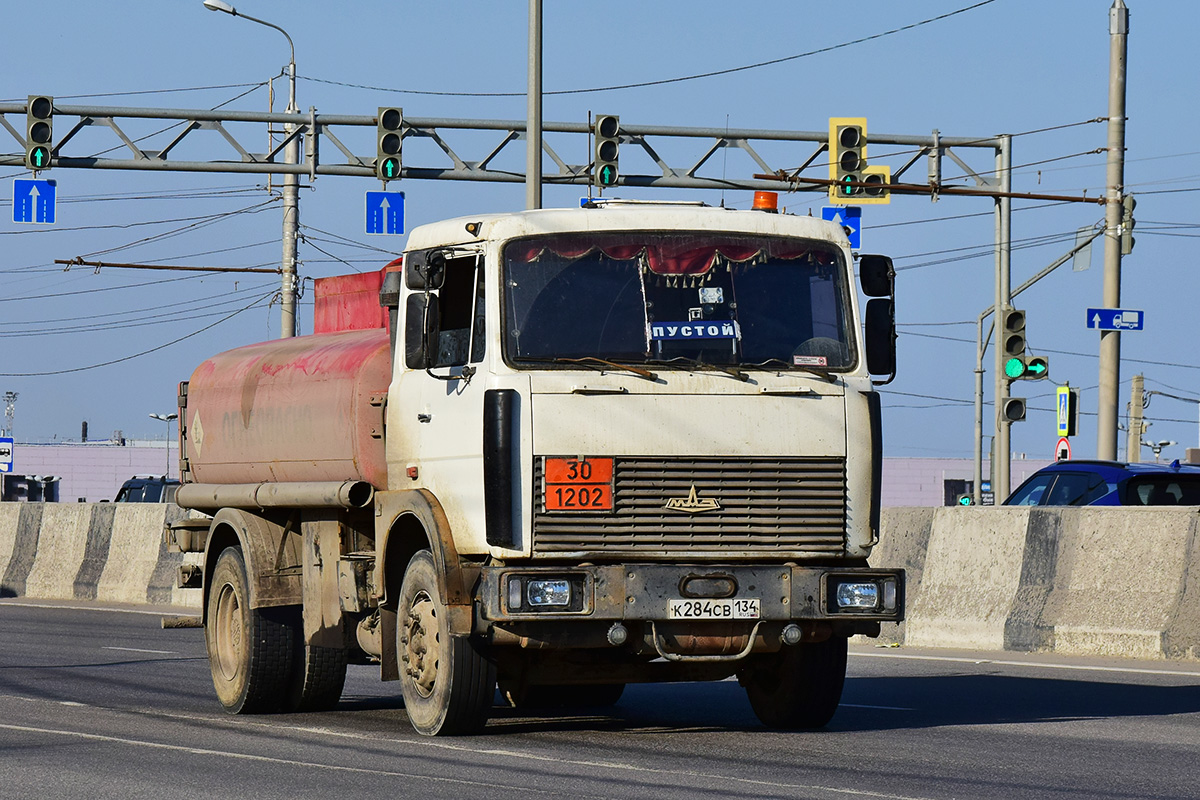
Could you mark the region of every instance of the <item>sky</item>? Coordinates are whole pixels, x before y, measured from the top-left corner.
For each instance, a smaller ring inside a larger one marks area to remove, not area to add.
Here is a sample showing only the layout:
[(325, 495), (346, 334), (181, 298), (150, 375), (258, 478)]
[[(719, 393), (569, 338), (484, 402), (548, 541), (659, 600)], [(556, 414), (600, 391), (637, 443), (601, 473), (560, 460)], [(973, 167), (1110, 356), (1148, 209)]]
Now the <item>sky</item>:
[[(831, 116), (865, 116), (870, 134), (972, 137), (1013, 134), (1013, 188), (1019, 192), (1097, 197), (1104, 193), (1109, 60), (1108, 0), (859, 0), (855, 2), (546, 2), (544, 12), (544, 120), (586, 123), (589, 113), (617, 114), (627, 124), (821, 131)], [(78, 441), (85, 420), (91, 437), (164, 438), (166, 425), (148, 416), (175, 410), (177, 383), (213, 352), (277, 336), (276, 276), (61, 268), (54, 259), (234, 267), (276, 267), (280, 260), (281, 207), (261, 176), (52, 169), (59, 199), (55, 226), (13, 224), (11, 181), (28, 173), (0, 166), (0, 392), (17, 391), (13, 435), (22, 442)], [(1200, 129), (1194, 34), (1200, 27), (1200, 4), (1187, 0), (1126, 0), (1130, 10), (1126, 186), (1137, 198), (1136, 248), (1123, 265), (1122, 308), (1145, 310), (1145, 330), (1123, 334), (1120, 401), (1123, 422), (1133, 374), (1143, 374), (1150, 399), (1146, 440), (1178, 442), (1161, 449), (1166, 460), (1200, 444), (1197, 338), (1193, 322), (1200, 277), (1191, 247), (1200, 234), (1200, 145), (1186, 131)], [(524, 120), (528, 3), (518, 0), (440, 3), (243, 0), (237, 10), (284, 27), (296, 44), (299, 107), (331, 114), (373, 115), (379, 106), (402, 106), (406, 116)], [(39, 16), (57, 23), (8, 38), (0, 54), (0, 103), (45, 93), (61, 104), (266, 111), (267, 83), (288, 61), (287, 43), (277, 31), (203, 8), (200, 0), (133, 0), (101, 5), (80, 0), (41, 0)], [(891, 255), (897, 268), (898, 378), (883, 389), (885, 454), (890, 457), (972, 457), (976, 319), (994, 300), (994, 202), (989, 198), (895, 196), (890, 204), (863, 208), (863, 251)], [(1089, 270), (1061, 267), (1020, 296), (1031, 352), (1050, 357), (1050, 380), (1015, 383), (1013, 394), (1028, 397), (1029, 415), (1011, 430), (1016, 457), (1050, 460), (1056, 444), (1055, 383), (1082, 389), (1080, 432), (1072, 441), (1075, 458), (1095, 456), (1099, 336), (1086, 328), (1085, 310), (1102, 304), (1103, 252), (1097, 247)], [(368, 178), (321, 176), (301, 188), (301, 331), (311, 330), (311, 278), (377, 269), (403, 248), (403, 238), (364, 235), (363, 193), (380, 185)], [(1016, 286), (1070, 250), (1077, 230), (1103, 220), (1101, 205), (1017, 200), (1013, 204), (1012, 285)], [(452, 216), (523, 209), (524, 185), (412, 180), (388, 186), (406, 192), (406, 228)], [(748, 209), (747, 192), (620, 189), (617, 197), (705, 201)], [(819, 214), (826, 198), (810, 191), (780, 197), (788, 212)], [(577, 206), (582, 187), (546, 187), (544, 206)], [(727, 176), (749, 178), (758, 166), (735, 152), (718, 164)], [(808, 145), (772, 151), (772, 161), (795, 168), (812, 153)], [(110, 131), (95, 128), (80, 136), (97, 153), (119, 143)], [(895, 169), (912, 156), (877, 144), (868, 156)], [(992, 354), (986, 356), (985, 436), (991, 437)], [(942, 169), (946, 185), (968, 185), (961, 168), (947, 158)], [(962, 152), (972, 169), (992, 170), (989, 151)], [(664, 81), (777, 60), (781, 62), (704, 78)], [(0, 128), (0, 152), (17, 153), (16, 141)], [(652, 86), (587, 92), (551, 93), (650, 82)], [(276, 110), (286, 102), (286, 81), (275, 80)], [(353, 149), (372, 157), (370, 130)], [(691, 163), (681, 145), (667, 160)], [(62, 117), (55, 122), (56, 140), (71, 125)], [(919, 181), (927, 174), (921, 162), (908, 175)], [(131, 136), (157, 130), (130, 123)]]

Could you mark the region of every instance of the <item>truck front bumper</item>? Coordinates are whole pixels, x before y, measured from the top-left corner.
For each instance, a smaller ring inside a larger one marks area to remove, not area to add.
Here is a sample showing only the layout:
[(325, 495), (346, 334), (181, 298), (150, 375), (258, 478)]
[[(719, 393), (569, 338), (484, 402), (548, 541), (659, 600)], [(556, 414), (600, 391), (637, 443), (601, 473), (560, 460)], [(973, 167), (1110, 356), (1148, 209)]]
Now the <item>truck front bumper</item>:
[(515, 565), (484, 567), (480, 594), (482, 619), (492, 624), (581, 620), (611, 621), (716, 621), (759, 620), (777, 622), (877, 623), (902, 621), (904, 604), (904, 571), (900, 570), (826, 566), (770, 566), (621, 564), (570, 567), (520, 566)]

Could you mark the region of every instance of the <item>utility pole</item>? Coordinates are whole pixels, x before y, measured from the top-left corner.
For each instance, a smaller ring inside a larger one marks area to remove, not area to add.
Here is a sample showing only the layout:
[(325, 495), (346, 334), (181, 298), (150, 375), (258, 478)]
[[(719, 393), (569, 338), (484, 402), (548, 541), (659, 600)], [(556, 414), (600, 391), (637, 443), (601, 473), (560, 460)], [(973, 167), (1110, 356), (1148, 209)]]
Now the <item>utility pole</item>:
[(5, 403), (5, 423), (3, 429), (0, 429), (0, 435), (7, 437), (13, 437), (13, 428), (15, 412), (15, 403), (20, 395), (16, 392), (8, 391), (2, 396)]
[(1140, 463), (1141, 438), (1144, 432), (1143, 414), (1145, 397), (1144, 392), (1144, 375), (1138, 374), (1132, 377), (1130, 409), (1127, 436), (1127, 453), (1126, 460), (1130, 463)]
[[(298, 287), (297, 247), (299, 208), (298, 201), (299, 175), (293, 172), (284, 175), (283, 196), (283, 220), (281, 270), (281, 329), (280, 338), (294, 337), (297, 333), (296, 311)], [(285, 123), (285, 135), (288, 139), (285, 151), (285, 164), (294, 165), (299, 164), (299, 139), (294, 121)], [(296, 69), (293, 46), (291, 60), (288, 66), (289, 76), (289, 101), (286, 111), (290, 114), (299, 113), (296, 101)], [(288, 36), (289, 46), (292, 40)]]
[[(1126, 63), (1129, 16), (1124, 0), (1115, 0), (1109, 11), (1110, 29), (1110, 84), (1109, 89), (1105, 249), (1104, 262), (1103, 304), (1107, 308), (1119, 308), (1121, 300), (1121, 235), (1124, 157), (1125, 145)], [(1120, 331), (1101, 331), (1099, 353), (1097, 458), (1115, 461), (1117, 456), (1118, 402), (1120, 375)]]
[(542, 131), (542, 0), (529, 0), (527, 106), (526, 143), (526, 209), (538, 209), (542, 208), (542, 169), (541, 165)]
[[(298, 283), (297, 254), (298, 218), (299, 214), (298, 201), (299, 175), (294, 171), (285, 171), (283, 183), (283, 215), (281, 273), (281, 339), (296, 336), (296, 308)], [(210, 10), (224, 13), (266, 26), (278, 31), (287, 39), (290, 50), (290, 60), (287, 68), (289, 80), (289, 99), (286, 111), (288, 117), (285, 124), (284, 164), (290, 166), (299, 165), (299, 134), (292, 116), (298, 113), (296, 101), (296, 69), (294, 44), (289, 34), (281, 27), (270, 22), (240, 13), (231, 5), (223, 0), (204, 0), (203, 5)]]

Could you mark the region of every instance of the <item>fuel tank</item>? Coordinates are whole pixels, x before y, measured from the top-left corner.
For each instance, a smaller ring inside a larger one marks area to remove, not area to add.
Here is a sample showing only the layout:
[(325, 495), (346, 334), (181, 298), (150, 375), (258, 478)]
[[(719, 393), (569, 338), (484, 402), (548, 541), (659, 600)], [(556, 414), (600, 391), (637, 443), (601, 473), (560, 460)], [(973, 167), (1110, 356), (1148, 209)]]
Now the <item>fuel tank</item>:
[(383, 433), (385, 402), (391, 371), (388, 331), (375, 329), (309, 335), (266, 342), (234, 349), (209, 358), (194, 370), (181, 403), (181, 442), (188, 469), (187, 481), (210, 484), (363, 480), (382, 490), (388, 486)]

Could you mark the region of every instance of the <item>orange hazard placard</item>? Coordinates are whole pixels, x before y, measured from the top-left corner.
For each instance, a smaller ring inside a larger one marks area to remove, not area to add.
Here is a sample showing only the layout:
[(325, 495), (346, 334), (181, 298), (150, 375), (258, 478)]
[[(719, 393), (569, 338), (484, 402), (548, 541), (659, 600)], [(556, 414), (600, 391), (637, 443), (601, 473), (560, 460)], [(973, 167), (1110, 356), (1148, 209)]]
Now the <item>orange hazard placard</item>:
[(588, 511), (613, 509), (613, 458), (587, 458), (547, 457), (544, 461), (545, 491), (543, 500), (545, 511)]

